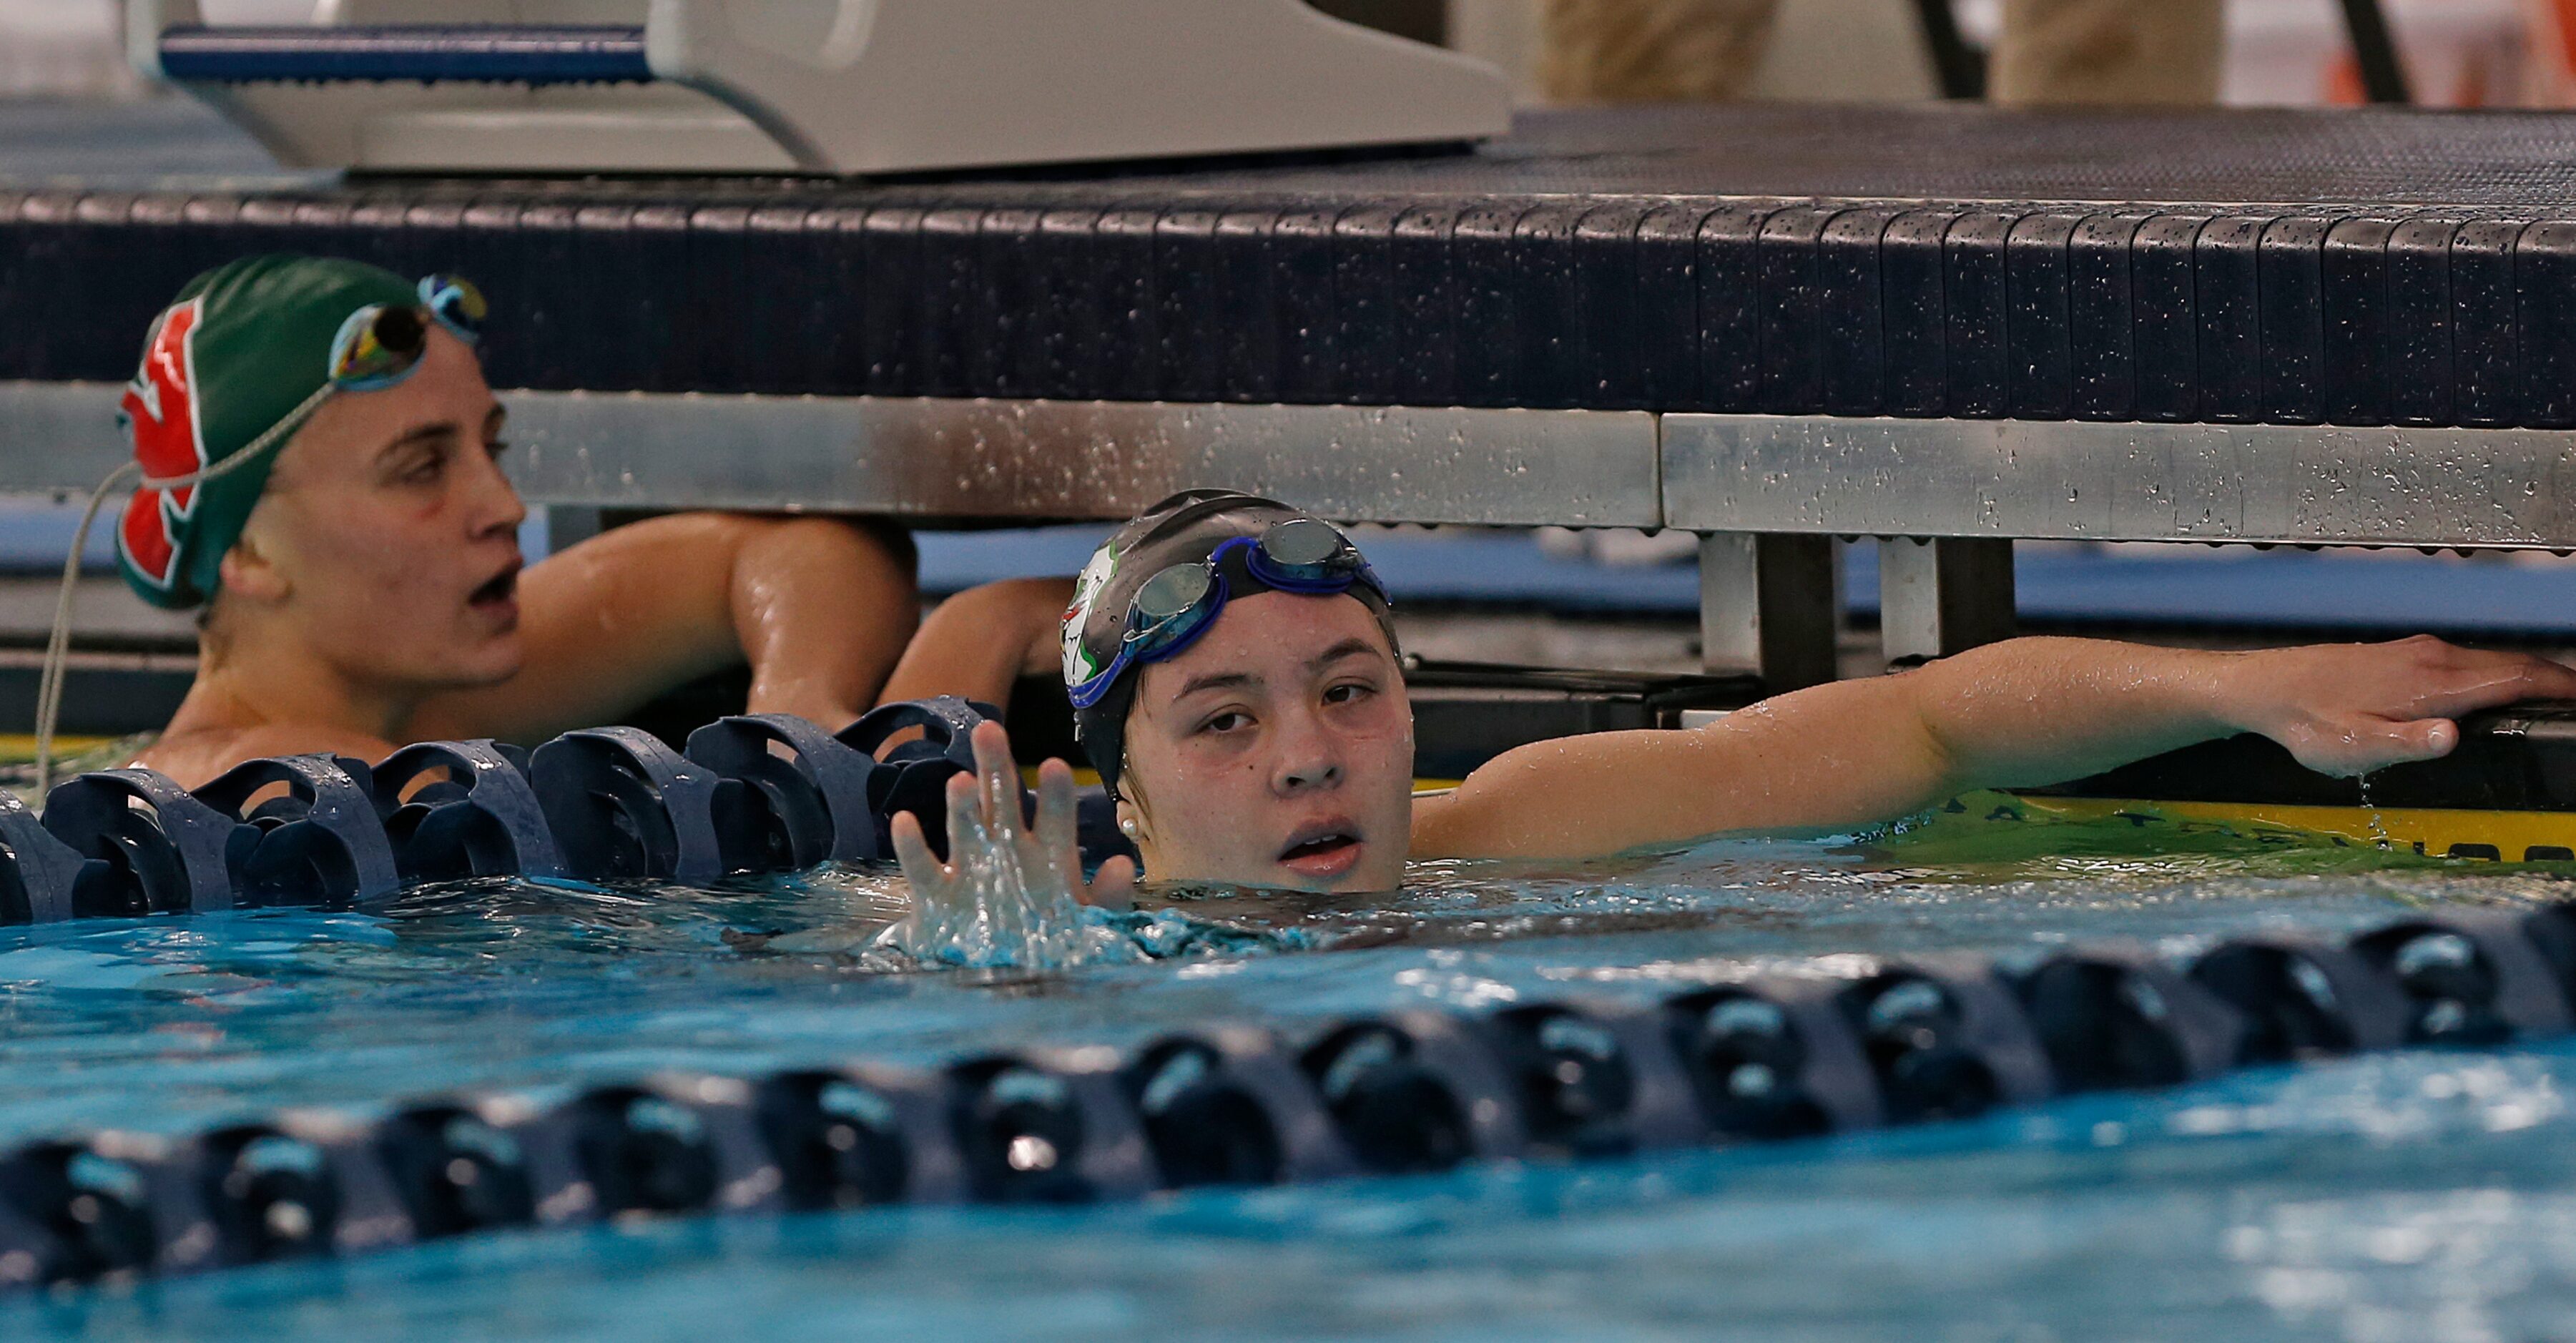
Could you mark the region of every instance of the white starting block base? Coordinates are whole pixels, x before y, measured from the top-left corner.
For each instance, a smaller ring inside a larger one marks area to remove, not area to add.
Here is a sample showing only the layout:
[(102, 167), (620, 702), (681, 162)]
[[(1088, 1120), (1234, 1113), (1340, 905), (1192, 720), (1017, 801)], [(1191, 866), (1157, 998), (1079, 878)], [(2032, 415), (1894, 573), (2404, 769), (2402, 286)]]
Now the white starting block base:
[[(184, 86), (250, 131), (288, 166), (407, 172), (689, 172), (857, 174), (1477, 140), (1509, 129), (1508, 91), (1501, 73), (1483, 62), (1330, 18), (1295, 0), (436, 0), (321, 0), (316, 24), (356, 29), (425, 25), (640, 25), (653, 82), (526, 85), (499, 82), (190, 80)], [(161, 41), (170, 27), (203, 25), (199, 0), (133, 0), (128, 13), (127, 51), (142, 74), (162, 79)]]

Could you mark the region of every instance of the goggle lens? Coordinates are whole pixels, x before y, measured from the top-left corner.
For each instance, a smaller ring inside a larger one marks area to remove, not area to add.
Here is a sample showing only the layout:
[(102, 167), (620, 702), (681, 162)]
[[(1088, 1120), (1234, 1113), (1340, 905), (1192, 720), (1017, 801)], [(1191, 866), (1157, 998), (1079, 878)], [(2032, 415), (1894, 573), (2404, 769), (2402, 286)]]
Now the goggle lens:
[(1224, 605), (1221, 579), (1211, 564), (1198, 562), (1170, 566), (1156, 573), (1141, 586), (1129, 603), (1127, 628), (1119, 650), (1109, 666), (1081, 684), (1067, 687), (1074, 706), (1086, 709), (1099, 701), (1127, 668), (1139, 661), (1155, 661), (1171, 655), (1195, 640)]
[(1146, 633), (1185, 614), (1205, 601), (1213, 587), (1215, 576), (1210, 567), (1202, 563), (1171, 566), (1157, 573), (1139, 589), (1131, 605), (1136, 633)]
[(393, 385), (413, 371), (425, 350), (427, 327), (420, 310), (372, 304), (353, 313), (337, 333), (332, 347), (329, 379), (334, 386), (351, 391), (370, 390)]
[(1274, 564), (1293, 570), (1321, 570), (1338, 556), (1353, 552), (1343, 534), (1329, 524), (1315, 519), (1293, 519), (1270, 527), (1262, 538), (1261, 549)]
[(479, 341), (489, 310), (487, 300), (476, 285), (457, 276), (432, 275), (421, 280), (418, 284), (423, 306), (453, 333), (470, 345)]
[(1245, 562), (1255, 577), (1276, 588), (1310, 594), (1339, 593), (1359, 583), (1384, 597), (1384, 589), (1359, 552), (1342, 532), (1328, 523), (1310, 518), (1295, 518), (1273, 525), (1256, 541), (1228, 542), (1246, 548)]

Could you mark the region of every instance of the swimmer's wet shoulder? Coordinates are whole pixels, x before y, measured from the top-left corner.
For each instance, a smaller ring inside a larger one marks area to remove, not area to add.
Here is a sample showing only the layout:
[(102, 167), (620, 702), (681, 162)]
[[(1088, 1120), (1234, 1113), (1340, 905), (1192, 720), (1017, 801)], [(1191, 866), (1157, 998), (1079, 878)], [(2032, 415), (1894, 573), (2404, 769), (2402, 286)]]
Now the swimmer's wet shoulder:
[[(1104, 545), (1063, 620), (1062, 657), (1086, 753), (1116, 794), (1120, 820), (1153, 879), (1325, 891), (1388, 890), (1411, 857), (1587, 857), (1718, 834), (1848, 830), (1910, 814), (1965, 790), (2055, 783), (2210, 738), (2254, 731), (2281, 743), (2310, 767), (2341, 776), (2449, 752), (2458, 715), (2522, 699), (2576, 697), (2576, 671), (2533, 656), (2460, 649), (2431, 638), (2225, 654), (2063, 638), (2025, 638), (1974, 650), (1904, 674), (1820, 686), (1770, 699), (1699, 730), (1599, 734), (1524, 745), (1473, 772), (1453, 794), (1414, 799), (1411, 724), (1385, 592), (1346, 538), (1287, 534), (1286, 525), (1325, 525), (1277, 502), (1204, 490), (1176, 497), (1125, 526)], [(936, 612), (910, 656), (929, 666), (945, 642), (990, 635), (994, 623), (950, 629)], [(968, 605), (1021, 609), (1002, 629), (1031, 624), (1039, 588)], [(993, 685), (906, 686), (998, 698)], [(1017, 668), (1028, 660), (1016, 647), (988, 661)]]

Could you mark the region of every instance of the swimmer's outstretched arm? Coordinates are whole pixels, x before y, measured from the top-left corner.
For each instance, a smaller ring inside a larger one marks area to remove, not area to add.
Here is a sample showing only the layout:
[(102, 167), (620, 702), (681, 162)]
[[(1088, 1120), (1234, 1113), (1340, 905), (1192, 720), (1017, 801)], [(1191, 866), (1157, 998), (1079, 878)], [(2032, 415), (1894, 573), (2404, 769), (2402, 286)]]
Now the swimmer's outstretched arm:
[(423, 703), (408, 727), (412, 740), (487, 736), (532, 741), (616, 718), (675, 685), (747, 661), (753, 672), (749, 711), (794, 713), (835, 731), (869, 707), (919, 621), (909, 541), (837, 519), (694, 513), (653, 518), (607, 531), (528, 568), (518, 585), (526, 660), (519, 675), (496, 687), (439, 695)]
[(1831, 832), (1890, 820), (1973, 788), (2035, 786), (2076, 778), (2199, 741), (2251, 731), (2280, 742), (2308, 767), (2339, 776), (2447, 754), (2457, 743), (2456, 715), (2531, 698), (2576, 698), (2576, 670), (2528, 655), (2467, 650), (2422, 636), (2388, 644), (2315, 646), (2241, 653), (2166, 649), (2094, 640), (2029, 637), (1975, 649), (1900, 675), (1833, 683), (1772, 698), (1699, 730), (1611, 733), (1538, 743), (1513, 750), (1476, 771), (1454, 794), (1417, 803), (1413, 840), (1416, 856), (1587, 856), (1723, 833)]

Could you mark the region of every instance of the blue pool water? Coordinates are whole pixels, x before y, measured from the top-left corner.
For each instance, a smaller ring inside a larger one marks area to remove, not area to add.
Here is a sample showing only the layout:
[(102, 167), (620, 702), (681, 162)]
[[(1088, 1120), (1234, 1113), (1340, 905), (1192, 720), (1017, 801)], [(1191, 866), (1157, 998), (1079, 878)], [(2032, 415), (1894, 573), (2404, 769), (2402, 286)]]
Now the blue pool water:
[[(1073, 1211), (926, 1209), (486, 1236), (329, 1265), (268, 1268), (0, 1305), (0, 1338), (379, 1339), (523, 1338), (1304, 1337), (1357, 1330), (1397, 1338), (1617, 1337), (2045, 1340), (2138, 1338), (2509, 1339), (2568, 1337), (2576, 1300), (2576, 1046), (2409, 1053), (2254, 1073), (2168, 1094), (2079, 1098), (1969, 1124), (1574, 1166), (1496, 1165), (1435, 1177), (1181, 1196)], [(542, 1093), (674, 1067), (739, 1072), (859, 1056), (918, 1062), (1013, 1044), (1128, 1040), (1217, 1018), (1286, 1022), (1412, 1004), (1469, 1007), (1573, 994), (1642, 999), (1758, 965), (1834, 971), (1859, 955), (1945, 947), (2035, 958), (2070, 940), (2140, 939), (2175, 950), (2258, 926), (2351, 929), (2423, 904), (2525, 902), (2568, 893), (2568, 871), (2459, 865), (2215, 839), (2154, 853), (2126, 826), (1947, 826), (1868, 842), (1706, 845), (1677, 854), (1562, 870), (1427, 866), (1400, 900), (1194, 899), (1186, 912), (1245, 934), (1163, 962), (1133, 960), (1047, 975), (880, 972), (862, 954), (870, 932), (900, 909), (899, 886), (878, 873), (833, 872), (736, 891), (572, 892), (499, 883), (419, 892), (385, 915), (284, 912), (0, 932), (0, 1143), (89, 1126), (182, 1130), (294, 1104), (353, 1108), (465, 1085)]]

